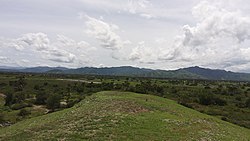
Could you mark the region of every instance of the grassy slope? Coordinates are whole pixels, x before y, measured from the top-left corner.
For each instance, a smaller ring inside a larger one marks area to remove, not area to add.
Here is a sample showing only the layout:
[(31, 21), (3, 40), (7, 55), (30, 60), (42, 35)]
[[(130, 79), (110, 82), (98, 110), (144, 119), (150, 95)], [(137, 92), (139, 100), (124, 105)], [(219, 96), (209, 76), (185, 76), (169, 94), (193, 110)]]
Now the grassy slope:
[(234, 140), (241, 140), (245, 141), (250, 140), (250, 130), (222, 121), (218, 119), (187, 108), (177, 104), (173, 101), (154, 96), (123, 92), (99, 92), (87, 98), (72, 108), (46, 115), (26, 120), (6, 128), (0, 128), (0, 140), (44, 140), (46, 139), (55, 140), (59, 139), (64, 140), (144, 140), (223, 140), (227, 141)]

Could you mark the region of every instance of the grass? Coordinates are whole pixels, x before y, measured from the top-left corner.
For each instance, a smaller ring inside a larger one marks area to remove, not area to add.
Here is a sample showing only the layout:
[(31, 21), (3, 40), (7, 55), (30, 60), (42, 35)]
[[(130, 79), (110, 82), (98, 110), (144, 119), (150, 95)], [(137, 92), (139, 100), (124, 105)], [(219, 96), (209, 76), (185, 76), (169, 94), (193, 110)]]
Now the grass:
[(200, 113), (182, 106), (171, 100), (166, 99), (150, 95), (145, 95), (126, 92), (104, 91), (92, 95), (87, 98), (73, 107), (68, 109), (53, 113), (25, 120), (5, 128), (0, 128), (0, 140), (172, 140), (219, 140), (223, 141), (238, 140), (246, 141), (250, 140), (250, 130), (218, 119), (214, 117)]

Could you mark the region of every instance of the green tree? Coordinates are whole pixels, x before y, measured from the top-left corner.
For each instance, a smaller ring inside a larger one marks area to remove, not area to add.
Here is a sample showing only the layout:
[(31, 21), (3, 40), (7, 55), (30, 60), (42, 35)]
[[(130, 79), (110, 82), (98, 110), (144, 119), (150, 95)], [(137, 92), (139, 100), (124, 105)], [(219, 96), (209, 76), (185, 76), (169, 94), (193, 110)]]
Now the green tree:
[(5, 122), (4, 118), (4, 114), (2, 113), (0, 113), (0, 124)]
[(246, 104), (246, 107), (250, 108), (250, 99), (249, 97), (246, 101), (245, 106)]
[(25, 93), (21, 92), (16, 92), (14, 95), (13, 103), (20, 103), (25, 100), (26, 96)]
[(6, 96), (5, 102), (5, 106), (9, 106), (12, 105), (13, 100), (13, 96), (14, 97), (12, 93), (7, 93)]
[(55, 110), (55, 109), (60, 107), (60, 103), (61, 97), (59, 94), (53, 94), (49, 96), (46, 102), (47, 107), (53, 111)]
[(36, 102), (34, 103), (39, 104), (43, 105), (46, 104), (47, 97), (48, 97), (46, 93), (43, 91), (39, 92), (36, 94)]

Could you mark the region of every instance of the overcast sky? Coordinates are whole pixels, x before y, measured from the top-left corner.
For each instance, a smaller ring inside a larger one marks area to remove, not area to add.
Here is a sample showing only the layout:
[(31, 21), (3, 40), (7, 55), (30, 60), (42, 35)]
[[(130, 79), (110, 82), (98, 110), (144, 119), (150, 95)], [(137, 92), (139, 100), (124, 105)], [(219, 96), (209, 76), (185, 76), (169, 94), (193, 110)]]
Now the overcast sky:
[(250, 2), (247, 0), (211, 0), (207, 1), (201, 0), (46, 0), (0, 0), (0, 66), (22, 66), (26, 67), (41, 66), (83, 67), (88, 66), (100, 67), (107, 66), (122, 66), (127, 65), (158, 69), (173, 69), (194, 66), (198, 66), (244, 72), (250, 72)]

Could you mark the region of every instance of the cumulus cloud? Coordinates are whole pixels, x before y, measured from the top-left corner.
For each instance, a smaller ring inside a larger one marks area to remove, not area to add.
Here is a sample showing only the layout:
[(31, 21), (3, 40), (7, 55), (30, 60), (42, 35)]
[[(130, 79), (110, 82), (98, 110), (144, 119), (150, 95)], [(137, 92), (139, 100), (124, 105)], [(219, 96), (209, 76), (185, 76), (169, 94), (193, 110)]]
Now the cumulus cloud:
[[(75, 55), (62, 49), (61, 49), (57, 46), (57, 42), (55, 43), (50, 43), (50, 40), (46, 34), (42, 33), (27, 33), (29, 34), (24, 34), (22, 37), (17, 39), (18, 41), (22, 41), (27, 44), (28, 47), (35, 47), (35, 50), (39, 52), (42, 56), (43, 58), (51, 60), (56, 62), (67, 63), (72, 63), (74, 62), (76, 58)], [(69, 46), (75, 43), (74, 42), (74, 41), (68, 38), (62, 38), (60, 35), (58, 41), (59, 42), (65, 46)]]
[(154, 49), (147, 46), (146, 45), (145, 41), (142, 41), (138, 43), (138, 44), (132, 51), (128, 57), (128, 60), (134, 61), (138, 61), (139, 63), (150, 64), (155, 64), (157, 61), (157, 57), (158, 53), (156, 49), (155, 51)]
[(79, 51), (83, 51), (86, 52), (84, 51), (96, 50), (96, 48), (92, 46), (87, 42), (86, 41), (82, 41), (78, 42), (63, 35), (57, 35), (57, 39), (56, 46), (61, 46), (71, 49), (71, 48), (75, 48)]
[(1, 66), (7, 66), (5, 65), (11, 66), (16, 65), (16, 62), (12, 59), (8, 57), (4, 56), (0, 56), (0, 60)]
[(0, 56), (0, 60), (1, 62), (5, 62), (9, 61), (9, 58), (4, 56)]
[(22, 51), (24, 48), (24, 43), (22, 41), (15, 39), (10, 39), (1, 37), (0, 40), (0, 47), (5, 48), (13, 48), (19, 51)]
[(49, 60), (51, 60), (57, 62), (68, 63), (72, 63), (76, 60), (76, 56), (73, 54), (64, 50), (60, 50), (60, 49), (55, 48), (53, 49), (47, 50), (48, 55), (47, 53), (46, 56)]
[(20, 38), (16, 40), (18, 41), (22, 41), (24, 42), (30, 46), (32, 46), (36, 47), (37, 50), (47, 50), (49, 47), (50, 41), (46, 34), (42, 33), (29, 33), (24, 35)]
[[(91, 59), (82, 59), (82, 56), (87, 54), (87, 52), (94, 49), (94, 47), (91, 47), (87, 42), (83, 41), (78, 42), (74, 40), (62, 35), (58, 35), (56, 39), (52, 42), (48, 35), (44, 33), (27, 33), (18, 38), (14, 39), (6, 39), (2, 38), (0, 41), (0, 46), (2, 47), (6, 47), (5, 45), (9, 45), (7, 47), (13, 47), (20, 51), (21, 53), (25, 48), (30, 53), (31, 53), (38, 56), (35, 57), (41, 56), (39, 57), (44, 60), (49, 60), (53, 62), (72, 64), (74, 64), (71, 66), (78, 65), (83, 65), (89, 61)], [(20, 61), (21, 60), (16, 60), (17, 65), (18, 64), (25, 64), (29, 63), (27, 59), (23, 59)], [(3, 62), (5, 58), (0, 58)], [(8, 48), (5, 49), (8, 50)], [(5, 61), (6, 63), (6, 58)]]
[(114, 32), (120, 28), (118, 26), (113, 24), (109, 24), (103, 21), (87, 16), (86, 17), (87, 19), (86, 24), (87, 28), (86, 33), (92, 36), (98, 40), (100, 41), (102, 47), (106, 48), (107, 49), (116, 50), (120, 49), (124, 46), (124, 42), (119, 35)]
[(154, 17), (152, 14), (150, 14), (146, 9), (152, 4), (147, 0), (128, 0), (128, 3), (126, 8), (124, 9), (127, 11), (132, 14), (137, 14), (142, 17), (148, 19), (150, 19)]
[(182, 29), (182, 34), (176, 37), (175, 43), (170, 50), (170, 48), (165, 49), (162, 54), (159, 55), (159, 59), (170, 61), (181, 61), (186, 62), (190, 65), (189, 61), (194, 64), (201, 65), (206, 65), (215, 66), (221, 68), (229, 68), (235, 65), (243, 64), (248, 61), (250, 61), (249, 51), (249, 47), (245, 46), (243, 43), (250, 39), (250, 18), (243, 16), (239, 11), (235, 12), (227, 10), (223, 6), (214, 4), (207, 1), (202, 1), (197, 5), (193, 8), (192, 13), (197, 22), (195, 26), (188, 25), (184, 25)]

